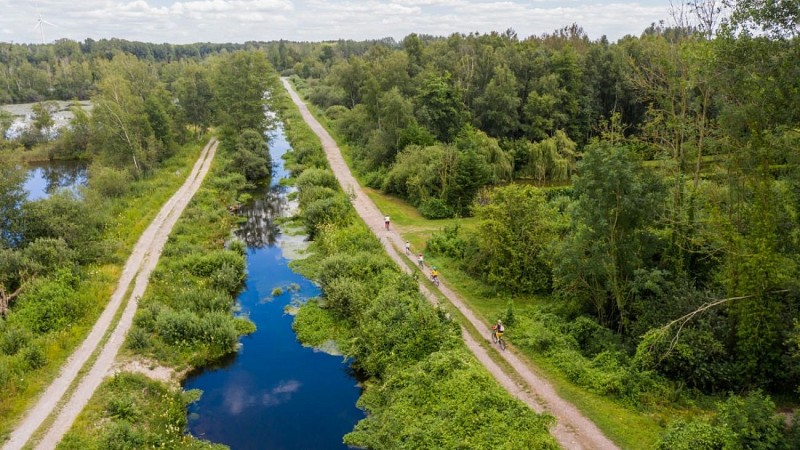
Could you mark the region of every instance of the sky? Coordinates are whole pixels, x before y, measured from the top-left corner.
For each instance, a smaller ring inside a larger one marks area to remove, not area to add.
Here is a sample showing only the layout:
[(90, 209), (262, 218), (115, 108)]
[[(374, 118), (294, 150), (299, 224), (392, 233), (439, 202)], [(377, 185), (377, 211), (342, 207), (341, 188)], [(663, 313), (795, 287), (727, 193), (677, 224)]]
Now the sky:
[(360, 40), (390, 37), (399, 40), (411, 33), (445, 36), (455, 33), (503, 31), (512, 28), (520, 38), (548, 33), (577, 22), (593, 41), (605, 35), (613, 42), (628, 34), (639, 36), (649, 24), (668, 18), (669, 0), (644, 0), (629, 2), (610, 0), (506, 0), (488, 1), (464, 0), (237, 0), (0, 0), (0, 42), (42, 43), (42, 35), (37, 23), (41, 16), (46, 43), (63, 38), (75, 40), (114, 38), (157, 43), (232, 42), (285, 40), (298, 41), (316, 41), (346, 39)]

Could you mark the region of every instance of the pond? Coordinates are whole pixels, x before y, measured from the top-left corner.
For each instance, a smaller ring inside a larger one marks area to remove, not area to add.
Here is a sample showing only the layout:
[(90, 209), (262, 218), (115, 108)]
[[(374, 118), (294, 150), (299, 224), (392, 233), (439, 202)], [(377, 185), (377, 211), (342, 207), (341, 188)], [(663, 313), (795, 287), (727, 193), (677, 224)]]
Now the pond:
[(87, 166), (85, 162), (79, 161), (52, 161), (48, 162), (29, 163), (26, 181), (23, 186), (27, 194), (27, 200), (36, 200), (48, 197), (60, 189), (67, 189), (77, 193), (79, 187), (87, 184)]
[[(247, 259), (248, 275), (245, 288), (238, 299), (242, 314), (247, 315), (257, 326), (256, 332), (241, 339), (241, 351), (214, 367), (207, 368), (187, 378), (183, 388), (203, 390), (202, 398), (189, 407), (189, 432), (198, 437), (227, 445), (234, 449), (343, 449), (342, 438), (365, 414), (354, 406), (361, 391), (346, 361), (340, 356), (335, 356), (302, 346), (297, 340), (291, 326), (293, 317), (287, 312), (299, 301), (320, 295), (319, 288), (306, 278), (288, 268), (290, 249), (299, 238), (282, 235), (275, 222), (290, 206), (286, 199), (286, 189), (274, 182), (285, 175), (280, 156), (290, 148), (280, 128), (270, 139), (270, 149), (274, 163), (272, 186), (241, 208), (240, 214), (248, 220), (237, 233), (248, 245)], [(272, 296), (275, 287), (281, 287), (283, 294)]]
[[(37, 103), (25, 103), (23, 104), (10, 104), (0, 105), (0, 110), (4, 111), (10, 114), (13, 120), (9, 127), (5, 132), (5, 139), (15, 139), (19, 137), (33, 121), (33, 106)], [(70, 108), (76, 105), (87, 111), (91, 111), (92, 107), (92, 103), (86, 100), (77, 102), (49, 100), (45, 102), (51, 112), (51, 117), (53, 121), (53, 125), (48, 131), (49, 138), (54, 138), (58, 132), (59, 129), (67, 125), (74, 116)]]

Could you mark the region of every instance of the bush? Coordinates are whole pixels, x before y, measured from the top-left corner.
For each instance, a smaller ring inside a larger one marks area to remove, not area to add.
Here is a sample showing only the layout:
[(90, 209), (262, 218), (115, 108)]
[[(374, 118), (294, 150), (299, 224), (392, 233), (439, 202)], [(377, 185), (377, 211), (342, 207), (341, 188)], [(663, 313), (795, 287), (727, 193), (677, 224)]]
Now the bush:
[(312, 186), (318, 186), (327, 187), (334, 190), (337, 190), (339, 186), (334, 174), (328, 169), (312, 168), (304, 171), (298, 176), (295, 184), (301, 192), (305, 189)]
[(450, 218), (454, 216), (454, 211), (447, 204), (444, 200), (437, 198), (429, 198), (422, 201), (418, 209), (423, 216), (428, 219), (439, 219)]
[(34, 280), (29, 288), (21, 294), (12, 316), (12, 320), (37, 333), (46, 333), (65, 329), (83, 317), (86, 312), (86, 301), (76, 294), (72, 286), (73, 278), (62, 271), (55, 280), (43, 278)]
[(306, 232), (311, 239), (315, 238), (319, 225), (328, 224), (346, 225), (350, 220), (353, 211), (348, 198), (342, 194), (335, 195), (337, 196), (317, 200), (312, 202), (303, 209), (302, 216)]
[(89, 187), (99, 193), (101, 196), (109, 198), (118, 198), (123, 196), (129, 192), (133, 179), (130, 173), (126, 170), (103, 166), (99, 164), (93, 164), (89, 169)]
[(166, 342), (170, 344), (187, 346), (193, 344), (202, 334), (202, 330), (199, 317), (195, 314), (189, 311), (180, 311), (164, 310), (159, 315), (156, 322), (156, 330), (159, 335)]
[(325, 110), (325, 116), (329, 119), (334, 121), (341, 117), (341, 115), (347, 112), (349, 110), (345, 106), (339, 105), (333, 105)]
[(47, 363), (47, 359), (44, 351), (40, 345), (36, 344), (30, 344), (26, 346), (22, 352), (23, 359), (30, 370), (34, 370), (43, 367)]
[(723, 434), (726, 438), (726, 448), (763, 449), (762, 450), (784, 448), (785, 440), (784, 431), (785, 427), (782, 418), (775, 414), (775, 405), (769, 396), (765, 395), (758, 390), (743, 397), (732, 395), (723, 403), (718, 406), (719, 413), (715, 421), (716, 425), (726, 427), (728, 432)]
[(445, 226), (443, 230), (434, 233), (426, 243), (426, 250), (434, 255), (446, 256), (460, 261), (464, 255), (465, 242), (459, 235), (460, 226), (457, 224), (450, 226)]
[(123, 421), (116, 421), (111, 423), (105, 432), (102, 439), (102, 448), (110, 450), (131, 450), (144, 448), (146, 441), (143, 432), (135, 429), (130, 423)]
[(144, 350), (150, 346), (149, 333), (143, 329), (138, 327), (133, 327), (129, 332), (127, 338), (127, 347), (134, 350)]
[[(8, 326), (2, 329), (2, 339), (0, 339), (0, 351), (7, 355), (14, 355), (24, 347), (27, 345), (31, 338), (30, 332), (21, 328)], [(5, 322), (0, 322), (1, 324)]]
[(670, 425), (665, 433), (661, 438), (656, 448), (658, 450), (723, 450), (725, 438), (722, 430), (707, 423), (699, 421), (693, 421), (687, 422), (679, 421)]
[(133, 399), (128, 394), (119, 394), (111, 397), (106, 404), (106, 410), (114, 418), (130, 421), (135, 420), (140, 413)]

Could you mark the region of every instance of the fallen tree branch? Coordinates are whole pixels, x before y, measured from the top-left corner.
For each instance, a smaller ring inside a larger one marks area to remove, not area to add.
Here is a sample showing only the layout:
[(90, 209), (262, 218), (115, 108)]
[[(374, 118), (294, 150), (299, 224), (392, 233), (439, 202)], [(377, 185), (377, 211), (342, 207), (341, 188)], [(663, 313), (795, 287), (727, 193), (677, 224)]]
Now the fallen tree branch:
[[(754, 297), (760, 294), (752, 294), (748, 295), (731, 297), (720, 299), (715, 299), (702, 305), (698, 308), (666, 324), (658, 329), (656, 333), (665, 337), (669, 329), (678, 324), (678, 328), (670, 343), (669, 347), (660, 360), (661, 361), (668, 356), (677, 344), (684, 326), (697, 315), (717, 306), (733, 301), (746, 299)], [(783, 289), (766, 292), (764, 295), (786, 293), (791, 291), (788, 289)]]

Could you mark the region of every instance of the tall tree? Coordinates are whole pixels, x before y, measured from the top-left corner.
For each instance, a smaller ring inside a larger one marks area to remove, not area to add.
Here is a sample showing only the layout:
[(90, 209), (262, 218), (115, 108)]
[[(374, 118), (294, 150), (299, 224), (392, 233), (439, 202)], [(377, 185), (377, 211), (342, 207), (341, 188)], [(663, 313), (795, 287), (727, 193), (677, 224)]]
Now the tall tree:
[(268, 126), (267, 119), (264, 113), (265, 97), (270, 87), (270, 80), (273, 72), (264, 54), (259, 51), (238, 51), (215, 60), (213, 82), (215, 97), (215, 108), (220, 126), (220, 132), (223, 140), (233, 143), (237, 134), (246, 129), (252, 129), (261, 132), (265, 131)]

